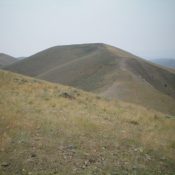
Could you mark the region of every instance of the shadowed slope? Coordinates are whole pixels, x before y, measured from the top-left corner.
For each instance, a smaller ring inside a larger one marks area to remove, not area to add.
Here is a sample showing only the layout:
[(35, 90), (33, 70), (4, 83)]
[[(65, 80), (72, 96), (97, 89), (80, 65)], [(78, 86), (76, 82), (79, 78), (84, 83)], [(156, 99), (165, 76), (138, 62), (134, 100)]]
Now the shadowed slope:
[(0, 67), (6, 66), (13, 63), (17, 61), (17, 59), (13, 57), (6, 54), (0, 53)]
[(148, 110), (142, 107), (118, 101), (108, 101), (98, 96), (69, 87), (54, 84), (0, 70), (0, 168), (0, 174), (5, 175), (22, 175), (26, 174), (35, 175), (40, 175), (53, 174), (60, 175), (74, 174), (78, 175), (97, 174), (101, 175), (106, 174), (138, 174), (142, 175), (149, 174), (172, 174), (175, 170), (175, 142), (174, 144), (175, 121), (173, 117), (150, 110)]
[(59, 46), (48, 49), (7, 67), (7, 70), (9, 70), (27, 75), (33, 76), (41, 79), (73, 86), (88, 91), (95, 92), (110, 98), (119, 98), (126, 101), (142, 104), (144, 106), (165, 112), (174, 114), (175, 96), (175, 75), (174, 73), (150, 63), (129, 53), (117, 48), (103, 44), (85, 44), (81, 45)]

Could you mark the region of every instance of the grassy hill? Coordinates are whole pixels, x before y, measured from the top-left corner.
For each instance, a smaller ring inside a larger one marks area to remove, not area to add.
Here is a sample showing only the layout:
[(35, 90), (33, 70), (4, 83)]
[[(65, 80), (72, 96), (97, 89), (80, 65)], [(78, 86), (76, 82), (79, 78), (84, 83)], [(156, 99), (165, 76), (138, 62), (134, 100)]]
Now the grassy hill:
[(7, 70), (39, 78), (45, 80), (72, 86), (81, 89), (99, 94), (109, 98), (120, 99), (124, 101), (139, 104), (146, 107), (170, 114), (175, 114), (175, 73), (166, 69), (157, 66), (120, 49), (104, 44), (84, 44), (80, 45), (58, 46), (46, 50), (6, 67)]
[(6, 66), (13, 63), (17, 61), (17, 59), (13, 57), (6, 54), (0, 53), (0, 67)]
[(70, 87), (50, 83), (8, 72), (0, 70), (0, 75), (0, 171), (0, 175), (27, 175), (40, 175), (57, 174), (55, 175), (80, 174), (138, 174), (173, 174), (175, 171), (175, 138), (174, 134), (175, 130), (175, 122), (174, 117), (135, 105), (119, 101), (114, 101), (106, 100), (101, 97)]

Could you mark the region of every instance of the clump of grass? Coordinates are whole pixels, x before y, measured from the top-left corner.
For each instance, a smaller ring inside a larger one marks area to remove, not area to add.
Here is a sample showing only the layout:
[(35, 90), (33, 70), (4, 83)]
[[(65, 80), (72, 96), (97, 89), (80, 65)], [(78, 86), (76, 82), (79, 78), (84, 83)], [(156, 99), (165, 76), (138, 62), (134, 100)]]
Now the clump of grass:
[(139, 125), (139, 122), (137, 121), (132, 120), (128, 122), (132, 124), (135, 125)]
[(75, 100), (75, 97), (69, 93), (67, 92), (63, 92), (60, 94), (60, 98), (61, 97), (73, 100), (74, 98)]

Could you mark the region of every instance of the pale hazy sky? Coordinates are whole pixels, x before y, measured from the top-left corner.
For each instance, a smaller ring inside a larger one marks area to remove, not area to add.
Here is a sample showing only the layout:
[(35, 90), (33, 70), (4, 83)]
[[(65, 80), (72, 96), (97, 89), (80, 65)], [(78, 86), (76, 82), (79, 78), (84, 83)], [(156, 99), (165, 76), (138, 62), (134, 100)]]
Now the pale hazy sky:
[(175, 0), (0, 0), (0, 52), (6, 53), (17, 57), (24, 56), (28, 56), (47, 48), (57, 45), (100, 42), (110, 44), (128, 51), (145, 58), (175, 58)]

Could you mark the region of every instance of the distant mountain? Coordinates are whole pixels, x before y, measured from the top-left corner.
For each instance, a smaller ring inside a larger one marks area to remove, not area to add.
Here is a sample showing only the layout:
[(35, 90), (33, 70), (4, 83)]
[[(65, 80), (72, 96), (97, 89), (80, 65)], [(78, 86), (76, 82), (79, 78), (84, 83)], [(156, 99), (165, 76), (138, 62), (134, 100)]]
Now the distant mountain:
[(21, 60), (27, 58), (25, 57), (17, 57), (17, 59)]
[(100, 94), (108, 98), (119, 99), (129, 102), (139, 104), (163, 112), (175, 114), (174, 105), (175, 107), (175, 74), (165, 69), (155, 65), (121, 49), (107, 45), (98, 43), (96, 44), (68, 45), (69, 46), (58, 46), (50, 48), (6, 67), (5, 69), (8, 70), (26, 75), (53, 82), (60, 83)]
[(0, 67), (6, 66), (13, 63), (17, 61), (17, 59), (9, 55), (2, 53), (0, 53)]
[(174, 68), (175, 70), (175, 59), (164, 58), (166, 59), (160, 58), (162, 59), (154, 59), (150, 60), (151, 62), (164, 66), (171, 68)]

